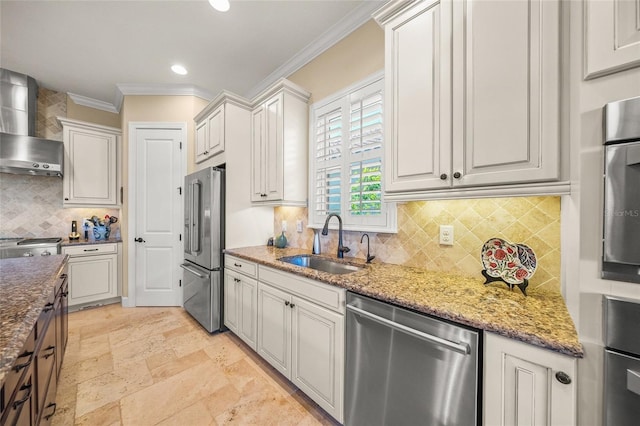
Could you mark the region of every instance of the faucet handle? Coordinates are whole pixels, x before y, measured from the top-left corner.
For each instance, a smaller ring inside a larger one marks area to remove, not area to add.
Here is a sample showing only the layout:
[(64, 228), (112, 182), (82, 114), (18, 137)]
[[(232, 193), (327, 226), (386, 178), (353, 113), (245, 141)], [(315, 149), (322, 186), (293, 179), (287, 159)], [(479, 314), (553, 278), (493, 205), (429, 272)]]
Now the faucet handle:
[(339, 250), (342, 252), (349, 252), (350, 250), (350, 248), (346, 246), (342, 246), (344, 247), (340, 247)]

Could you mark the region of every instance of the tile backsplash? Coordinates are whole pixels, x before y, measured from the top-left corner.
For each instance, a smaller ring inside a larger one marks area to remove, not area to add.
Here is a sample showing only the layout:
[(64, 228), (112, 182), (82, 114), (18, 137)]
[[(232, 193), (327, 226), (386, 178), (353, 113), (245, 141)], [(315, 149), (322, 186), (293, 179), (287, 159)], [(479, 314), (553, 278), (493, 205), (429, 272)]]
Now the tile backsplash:
[[(542, 197), (486, 198), (482, 199), (411, 202), (398, 205), (398, 234), (369, 232), (372, 253), (379, 261), (471, 276), (481, 277), (482, 264), (479, 257), (483, 243), (493, 237), (499, 237), (514, 243), (526, 244), (535, 251), (538, 262), (537, 270), (530, 282), (530, 288), (544, 287), (560, 290), (560, 197), (547, 196)], [(314, 230), (306, 228), (308, 221), (307, 208), (285, 207), (276, 207), (274, 218), (274, 235), (280, 235), (282, 221), (287, 220), (288, 246), (311, 249)], [(359, 243), (363, 233), (344, 231), (344, 244), (352, 250), (345, 255), (366, 258), (366, 243)], [(329, 236), (321, 236), (322, 254), (335, 255), (337, 248), (337, 231), (330, 231)], [(439, 244), (439, 225), (454, 225), (454, 246), (444, 246)], [(303, 221), (303, 233), (295, 231), (297, 219)]]
[[(56, 177), (19, 175), (0, 173), (0, 237), (4, 238), (25, 237), (66, 237), (71, 231), (71, 220), (77, 220), (79, 232), (81, 232), (82, 220), (94, 216), (103, 217), (107, 214), (120, 218), (120, 209), (92, 208), (62, 208), (62, 179)], [(112, 234), (116, 236), (119, 232), (119, 222), (112, 226)]]

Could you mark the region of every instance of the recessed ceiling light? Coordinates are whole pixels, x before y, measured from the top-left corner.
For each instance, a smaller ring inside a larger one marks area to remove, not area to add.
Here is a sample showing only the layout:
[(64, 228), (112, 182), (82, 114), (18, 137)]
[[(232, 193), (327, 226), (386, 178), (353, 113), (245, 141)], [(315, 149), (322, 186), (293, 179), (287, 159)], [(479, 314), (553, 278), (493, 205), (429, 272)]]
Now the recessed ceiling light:
[(209, 0), (210, 5), (216, 10), (221, 12), (225, 12), (229, 10), (230, 6), (229, 0)]
[(175, 73), (181, 75), (186, 75), (188, 72), (184, 66), (177, 64), (171, 66), (171, 70)]

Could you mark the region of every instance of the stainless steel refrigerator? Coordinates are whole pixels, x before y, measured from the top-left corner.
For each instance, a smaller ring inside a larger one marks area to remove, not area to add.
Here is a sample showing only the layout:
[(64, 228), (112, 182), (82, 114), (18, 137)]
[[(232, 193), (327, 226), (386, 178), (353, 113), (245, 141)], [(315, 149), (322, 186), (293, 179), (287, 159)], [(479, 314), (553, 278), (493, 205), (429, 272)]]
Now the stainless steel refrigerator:
[(185, 176), (185, 218), (184, 263), (180, 266), (184, 269), (183, 304), (185, 310), (210, 332), (221, 330), (223, 326), (223, 300), (222, 296), (224, 233), (224, 169), (210, 167)]

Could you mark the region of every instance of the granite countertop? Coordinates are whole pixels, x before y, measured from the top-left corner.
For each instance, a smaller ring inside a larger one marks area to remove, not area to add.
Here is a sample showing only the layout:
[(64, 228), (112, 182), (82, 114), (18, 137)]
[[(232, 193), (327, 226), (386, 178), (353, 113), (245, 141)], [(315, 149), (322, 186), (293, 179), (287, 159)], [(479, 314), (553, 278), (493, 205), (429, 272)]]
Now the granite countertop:
[(363, 259), (347, 258), (340, 260), (327, 256), (335, 260), (365, 266), (362, 270), (350, 274), (336, 275), (297, 266), (276, 260), (281, 257), (299, 254), (311, 254), (308, 250), (288, 248), (282, 249), (264, 246), (226, 249), (225, 253), (281, 270), (293, 273), (347, 289), (353, 292), (497, 334), (575, 357), (583, 357), (584, 353), (562, 295), (556, 291), (529, 288), (526, 297), (517, 289), (510, 291), (504, 283), (495, 282), (484, 286), (484, 280), (479, 271), (478, 279), (398, 265), (378, 263), (365, 264)]
[(52, 255), (35, 257), (6, 259), (0, 260), (0, 386), (4, 381), (7, 373), (16, 360), (54, 288), (58, 283), (58, 277), (67, 260), (67, 255)]
[(122, 242), (120, 235), (115, 236), (111, 236), (108, 240), (95, 240), (92, 235), (92, 233), (90, 233), (88, 241), (81, 237), (81, 238), (77, 240), (71, 240), (67, 237), (63, 238), (61, 242), (61, 246), (67, 247), (71, 246), (92, 245), (97, 244), (118, 243)]

